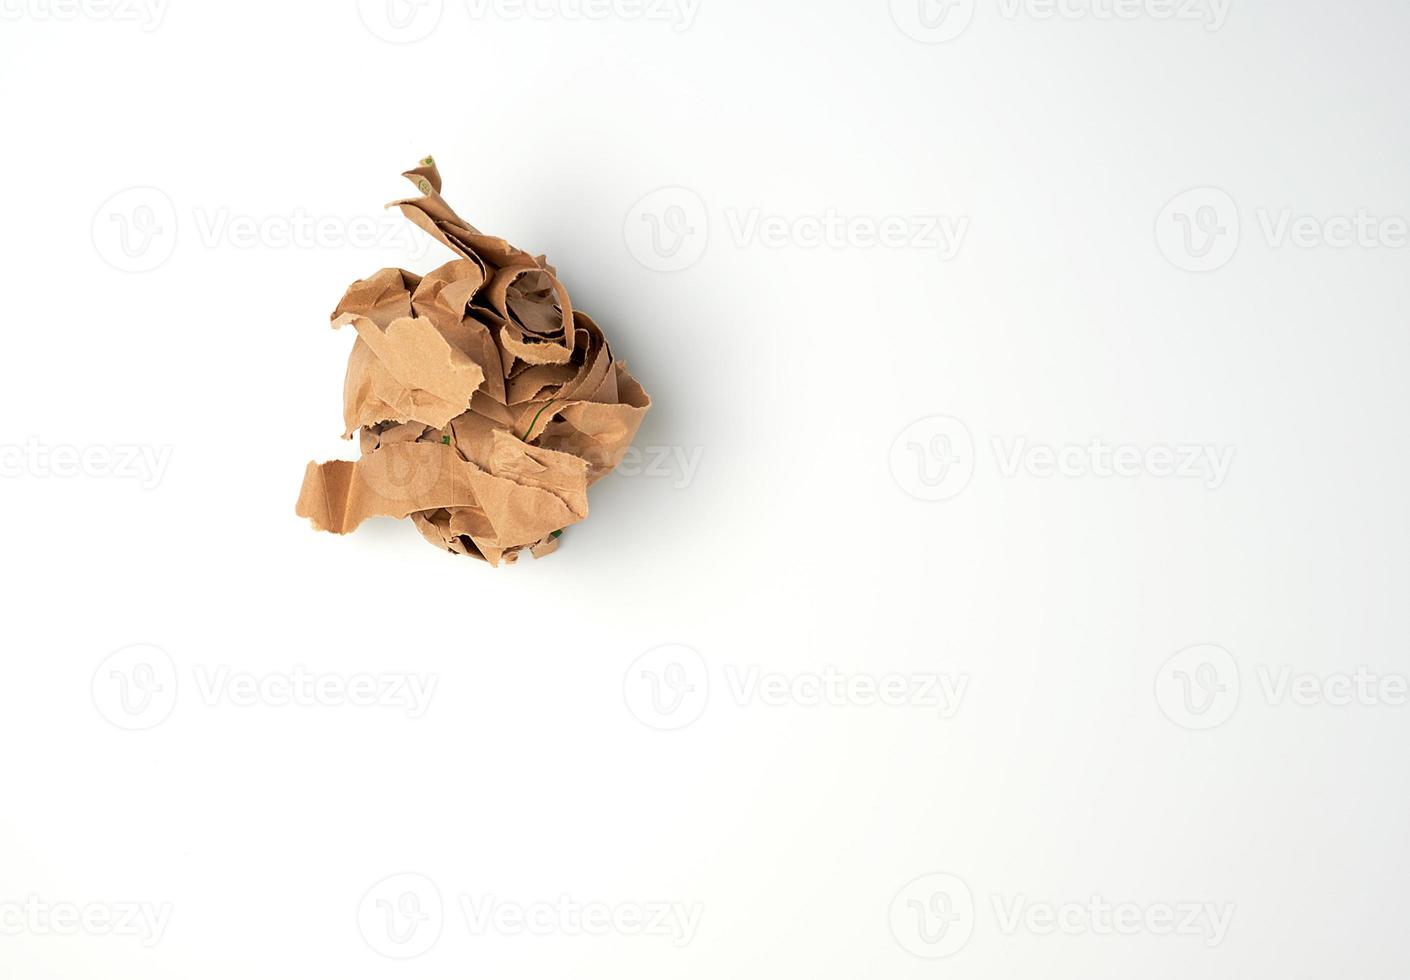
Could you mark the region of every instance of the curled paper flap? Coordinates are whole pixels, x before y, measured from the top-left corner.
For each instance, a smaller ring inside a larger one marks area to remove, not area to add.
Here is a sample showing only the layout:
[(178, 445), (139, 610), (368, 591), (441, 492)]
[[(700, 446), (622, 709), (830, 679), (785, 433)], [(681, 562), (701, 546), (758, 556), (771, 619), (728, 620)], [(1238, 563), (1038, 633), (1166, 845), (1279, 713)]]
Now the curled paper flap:
[[(462, 411), (485, 377), (483, 369), (466, 354), (452, 346), (428, 318), (405, 317), (394, 320), (384, 329), (369, 317), (346, 314), (334, 321), (335, 327), (352, 323), (367, 354), (355, 350), (344, 391), (353, 395), (345, 404), (348, 433), (360, 426), (386, 420), (403, 421), (418, 420), (438, 429)], [(364, 392), (371, 398), (371, 405), (359, 399)]]
[(578, 475), (579, 485), (561, 490), (578, 505), (577, 511), (555, 491), (505, 476), (496, 476), (461, 458), (452, 446), (419, 442), (385, 445), (355, 462), (338, 461), (308, 466), (296, 513), (311, 520), (317, 529), (346, 535), (371, 517), (404, 518), (421, 511), (472, 509), (484, 516), (486, 536), (502, 542), (532, 543), (586, 516), (586, 469)]

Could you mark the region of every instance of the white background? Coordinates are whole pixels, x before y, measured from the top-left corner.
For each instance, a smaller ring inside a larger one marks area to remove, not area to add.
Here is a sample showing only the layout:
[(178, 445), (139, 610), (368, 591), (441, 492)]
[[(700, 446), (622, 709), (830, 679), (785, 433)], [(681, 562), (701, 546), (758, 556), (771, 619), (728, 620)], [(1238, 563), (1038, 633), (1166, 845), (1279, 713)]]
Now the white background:
[[(1407, 898), (1407, 478), (1407, 12), (1394, 0), (1201, 3), (1078, 3), (1045, 19), (1041, 2), (707, 0), (685, 7), (452, 1), (409, 9), (399, 32), (380, 1), (129, 6), (0, 0), (4, 317), (0, 378), (6, 637), (0, 692), (0, 975), (7, 978), (352, 977), (1401, 977)], [(356, 454), (338, 438), (347, 337), (326, 326), (345, 285), (388, 264), (427, 271), (451, 257), (379, 209), (408, 190), (397, 174), (429, 152), (439, 159), (449, 199), (469, 221), (550, 258), (655, 399), (634, 471), (607, 479), (552, 558), (499, 570), (436, 552), (406, 522), (376, 521), (346, 539), (315, 533), (292, 509), (306, 462)], [(366, 675), (434, 684), (418, 712), (390, 693), (353, 705), (338, 691)], [(662, 901), (700, 914), (690, 934), (633, 927)], [(130, 908), (163, 911), (163, 929), (103, 927)], [(614, 908), (618, 925), (583, 929), (572, 905)], [(291, 698), (285, 684), (310, 675), (324, 686)], [(879, 704), (868, 681), (904, 692)], [(1169, 474), (1165, 451), (1196, 468)]]

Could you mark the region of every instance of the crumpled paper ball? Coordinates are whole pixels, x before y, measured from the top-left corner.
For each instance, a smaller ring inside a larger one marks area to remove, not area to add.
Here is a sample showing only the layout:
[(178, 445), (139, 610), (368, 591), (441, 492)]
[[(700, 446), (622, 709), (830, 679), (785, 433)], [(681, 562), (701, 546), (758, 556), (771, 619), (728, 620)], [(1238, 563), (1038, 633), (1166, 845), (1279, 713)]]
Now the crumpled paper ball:
[(588, 487), (610, 473), (621, 461), (651, 403), (648, 395), (613, 354), (601, 330), (587, 315), (572, 308), (568, 293), (547, 261), (480, 232), (459, 217), (441, 197), (441, 177), (431, 157), (406, 175), (424, 196), (392, 204), (459, 257), (424, 276), (390, 268), (352, 284), (331, 316), (334, 328), (352, 326), (358, 335), (349, 359), (344, 392), (345, 438), (359, 435), (361, 459), (308, 464), (296, 511), (319, 529), (344, 535), (372, 516), (410, 517), (424, 537), (437, 547), (492, 563), (514, 562), (526, 547), (537, 557), (556, 549), (562, 529), (588, 516)]

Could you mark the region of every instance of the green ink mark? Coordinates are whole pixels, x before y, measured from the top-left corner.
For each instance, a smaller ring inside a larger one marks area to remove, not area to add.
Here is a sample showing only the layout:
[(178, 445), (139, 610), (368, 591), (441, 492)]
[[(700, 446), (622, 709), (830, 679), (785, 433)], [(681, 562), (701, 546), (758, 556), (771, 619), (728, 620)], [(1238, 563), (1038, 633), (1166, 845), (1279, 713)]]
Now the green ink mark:
[(530, 433), (532, 433), (533, 429), (543, 412), (557, 400), (555, 399), (545, 404), (534, 417), (528, 429), (523, 437), (523, 441), (528, 441)]

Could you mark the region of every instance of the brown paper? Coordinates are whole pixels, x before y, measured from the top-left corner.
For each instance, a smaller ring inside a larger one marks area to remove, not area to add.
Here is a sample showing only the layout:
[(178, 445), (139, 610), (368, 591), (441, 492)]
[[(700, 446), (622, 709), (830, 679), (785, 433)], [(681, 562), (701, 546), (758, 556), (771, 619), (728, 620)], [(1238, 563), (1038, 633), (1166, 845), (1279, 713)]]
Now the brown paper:
[(548, 262), (482, 233), (456, 215), (440, 195), (442, 180), (432, 159), (405, 174), (424, 196), (392, 204), (458, 256), (423, 277), (398, 269), (385, 269), (352, 285), (331, 315), (334, 328), (352, 326), (356, 334), (344, 386), (345, 439), (359, 433), (360, 460), (309, 464), (296, 510), (321, 530), (347, 534), (371, 516), (410, 518), (426, 540), (448, 551), (498, 563), (515, 561), (525, 548), (539, 558), (557, 549), (562, 529), (588, 516), (587, 488), (619, 465), (650, 405), (650, 398), (611, 351), (598, 325), (572, 306), (565, 288)]

